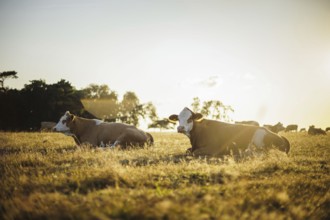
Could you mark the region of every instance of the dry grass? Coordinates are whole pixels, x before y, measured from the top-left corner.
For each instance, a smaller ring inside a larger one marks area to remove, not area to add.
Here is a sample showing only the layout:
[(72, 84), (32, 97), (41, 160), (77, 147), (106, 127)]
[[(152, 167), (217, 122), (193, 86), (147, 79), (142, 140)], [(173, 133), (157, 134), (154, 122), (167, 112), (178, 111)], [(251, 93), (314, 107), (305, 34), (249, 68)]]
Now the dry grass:
[(230, 158), (224, 161), (215, 158), (209, 159), (186, 156), (185, 151), (190, 145), (188, 139), (182, 135), (171, 133), (153, 133), (155, 140), (155, 146), (144, 149), (135, 149), (123, 151), (88, 147), (76, 147), (72, 139), (61, 134), (49, 133), (0, 133), (0, 219), (7, 219), (277, 219), (330, 219), (330, 213), (330, 135), (311, 137), (304, 133), (283, 134), (290, 140), (292, 147), (289, 156), (275, 150), (264, 156), (237, 163)]

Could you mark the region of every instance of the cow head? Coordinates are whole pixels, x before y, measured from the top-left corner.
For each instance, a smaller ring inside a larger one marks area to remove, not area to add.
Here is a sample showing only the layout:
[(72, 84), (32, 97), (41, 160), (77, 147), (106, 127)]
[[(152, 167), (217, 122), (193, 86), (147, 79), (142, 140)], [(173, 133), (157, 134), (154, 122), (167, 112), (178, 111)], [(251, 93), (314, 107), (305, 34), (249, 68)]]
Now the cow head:
[(173, 121), (179, 121), (179, 126), (177, 127), (177, 131), (180, 133), (182, 133), (190, 137), (190, 132), (193, 128), (194, 121), (200, 120), (203, 118), (202, 114), (198, 113), (195, 113), (188, 108), (185, 107), (180, 113), (179, 115), (174, 114), (169, 117), (170, 120)]
[(68, 134), (70, 134), (71, 133), (70, 128), (74, 120), (74, 118), (75, 116), (68, 111), (60, 118), (60, 119), (58, 123), (54, 126), (53, 130), (55, 131), (62, 132)]

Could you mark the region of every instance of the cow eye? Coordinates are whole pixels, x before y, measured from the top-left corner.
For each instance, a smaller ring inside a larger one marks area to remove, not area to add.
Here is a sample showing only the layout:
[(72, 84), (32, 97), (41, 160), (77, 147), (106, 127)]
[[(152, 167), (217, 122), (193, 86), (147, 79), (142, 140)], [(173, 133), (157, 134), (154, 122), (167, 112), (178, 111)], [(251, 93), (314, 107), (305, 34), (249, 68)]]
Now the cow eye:
[(62, 124), (65, 124), (66, 122), (66, 120), (62, 120)]
[(194, 119), (190, 118), (186, 121), (189, 123), (191, 123), (193, 120)]

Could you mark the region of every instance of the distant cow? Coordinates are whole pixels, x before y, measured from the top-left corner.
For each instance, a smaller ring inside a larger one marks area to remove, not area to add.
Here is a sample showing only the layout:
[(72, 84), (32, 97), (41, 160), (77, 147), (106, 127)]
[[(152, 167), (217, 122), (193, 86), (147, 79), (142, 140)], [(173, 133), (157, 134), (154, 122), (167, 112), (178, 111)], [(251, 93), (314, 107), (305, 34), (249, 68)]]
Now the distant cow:
[(213, 120), (203, 119), (203, 116), (199, 113), (193, 113), (189, 108), (184, 108), (179, 115), (174, 114), (169, 117), (170, 120), (175, 121), (179, 121), (179, 126), (177, 127), (177, 131), (184, 134), (189, 137), (190, 141), (192, 147), (187, 150), (197, 155), (201, 155), (222, 156), (230, 153), (230, 149), (233, 148), (234, 154), (238, 155), (240, 151), (252, 150), (254, 146), (260, 149), (265, 149), (273, 145), (282, 151), (288, 153), (290, 149), (290, 145), (287, 139), (276, 134), (264, 128), (250, 125), (232, 124)]
[(288, 125), (285, 129), (284, 131), (286, 132), (291, 131), (296, 131), (297, 133), (298, 129), (298, 125), (294, 124), (290, 124), (292, 125)]
[(306, 132), (306, 128), (302, 128), (301, 127), (300, 132)]
[(326, 132), (320, 128), (315, 128), (315, 126), (313, 125), (311, 126), (309, 126), (308, 133), (310, 135), (326, 135)]
[(75, 141), (78, 145), (86, 143), (96, 146), (103, 146), (110, 145), (111, 147), (120, 146), (124, 148), (131, 146), (143, 146), (146, 144), (151, 145), (153, 142), (153, 138), (150, 134), (138, 129), (134, 126), (126, 124), (118, 123), (110, 123), (104, 122), (100, 120), (94, 119), (88, 119), (76, 116), (67, 111), (61, 118), (54, 128), (55, 131), (58, 131), (73, 137)]
[(285, 128), (282, 123), (278, 122), (277, 124), (273, 125), (266, 125), (262, 126), (264, 127), (271, 131), (275, 133), (277, 133), (281, 131), (285, 130)]
[(327, 127), (326, 130), (326, 132), (330, 131), (330, 127)]
[(243, 124), (248, 125), (259, 126), (259, 123), (256, 121), (236, 121), (235, 124)]
[(52, 131), (56, 124), (56, 122), (44, 121), (42, 121), (40, 127), (40, 131)]

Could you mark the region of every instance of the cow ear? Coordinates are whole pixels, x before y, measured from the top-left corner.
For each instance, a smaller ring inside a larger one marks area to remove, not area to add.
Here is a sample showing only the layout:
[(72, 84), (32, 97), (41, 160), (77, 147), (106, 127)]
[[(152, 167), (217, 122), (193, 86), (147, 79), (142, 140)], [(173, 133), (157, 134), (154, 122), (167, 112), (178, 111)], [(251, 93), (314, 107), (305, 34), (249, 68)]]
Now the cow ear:
[(69, 122), (73, 121), (74, 117), (74, 115), (69, 113), (68, 115), (67, 113), (67, 121)]
[(200, 113), (195, 113), (194, 115), (193, 113), (192, 119), (196, 121), (199, 121), (203, 119), (203, 115)]
[(174, 115), (169, 116), (169, 120), (173, 122), (179, 121), (178, 120), (178, 115), (172, 114)]

